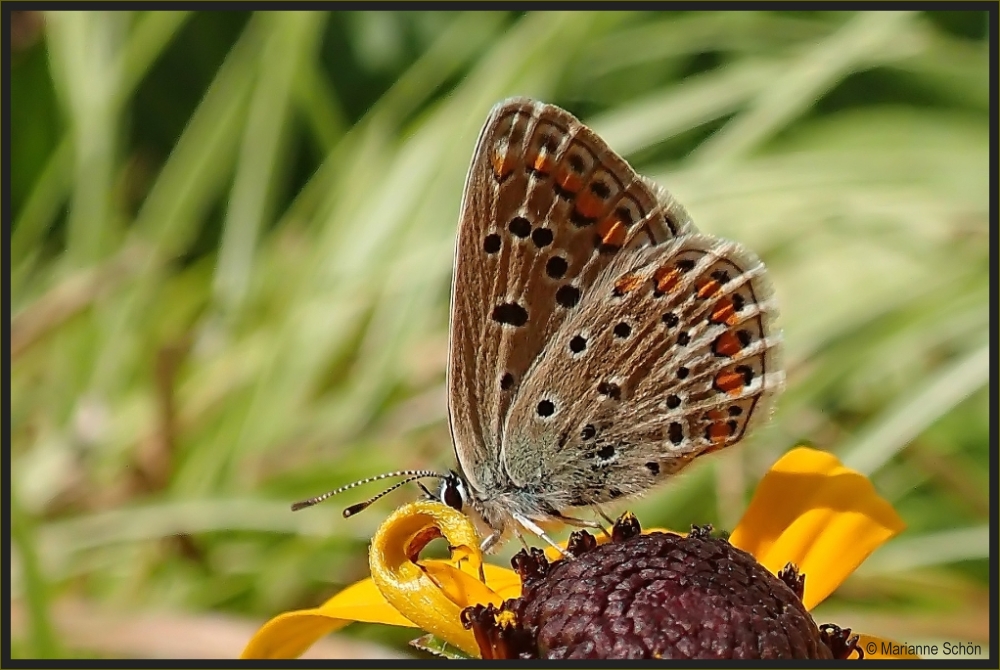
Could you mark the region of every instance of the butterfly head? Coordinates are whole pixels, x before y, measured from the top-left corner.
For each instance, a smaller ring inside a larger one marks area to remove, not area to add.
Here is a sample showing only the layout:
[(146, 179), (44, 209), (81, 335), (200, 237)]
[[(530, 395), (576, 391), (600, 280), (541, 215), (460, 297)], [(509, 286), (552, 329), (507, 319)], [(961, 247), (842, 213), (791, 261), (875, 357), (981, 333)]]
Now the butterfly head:
[(450, 471), (447, 475), (443, 476), (436, 496), (427, 492), (429, 496), (460, 512), (465, 510), (468, 506), (468, 490), (464, 478), (458, 473), (454, 471)]
[(496, 534), (499, 526), (489, 513), (490, 509), (475, 494), (463, 475), (455, 471), (450, 471), (447, 475), (442, 476), (439, 488), (435, 494), (424, 489), (429, 498), (434, 499), (466, 515), (473, 523), (482, 537), (489, 537)]

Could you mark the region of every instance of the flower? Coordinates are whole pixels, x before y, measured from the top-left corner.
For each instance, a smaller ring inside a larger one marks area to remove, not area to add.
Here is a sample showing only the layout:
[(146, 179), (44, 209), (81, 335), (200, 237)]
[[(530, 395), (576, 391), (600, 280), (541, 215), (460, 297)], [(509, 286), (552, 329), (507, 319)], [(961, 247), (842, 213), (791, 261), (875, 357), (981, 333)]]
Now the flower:
[[(416, 501), (397, 510), (383, 523), (372, 540), (370, 555), (371, 578), (348, 587), (317, 608), (284, 613), (267, 622), (249, 641), (242, 658), (296, 658), (320, 637), (355, 620), (420, 628), (469, 656), (490, 655), (489, 640), (531, 646), (533, 631), (525, 631), (517, 612), (523, 616), (522, 577), (526, 597), (538, 585), (539, 572), (552, 572), (542, 551), (520, 552), (513, 560), (520, 573), (483, 562), (474, 528), (463, 514), (434, 501)], [(762, 479), (746, 512), (729, 537), (728, 544), (796, 592), (803, 610), (810, 610), (832, 593), (876, 548), (904, 529), (901, 519), (864, 476), (843, 466), (833, 455), (801, 446), (783, 456)], [(846, 653), (860, 647), (867, 657), (880, 657), (881, 639), (863, 635), (852, 641), (849, 630), (828, 625), (819, 629), (827, 643)], [(438, 536), (447, 539), (451, 553), (450, 560), (419, 560), (419, 551)], [(575, 532), (571, 542), (585, 542), (587, 547), (569, 545), (575, 556), (606, 540)], [(624, 541), (639, 533), (628, 531), (631, 515), (625, 514), (614, 531)], [(690, 541), (710, 539), (704, 529), (694, 529)], [(673, 542), (679, 542), (677, 534), (659, 534)], [(556, 551), (549, 549), (548, 559), (558, 559)]]
[(540, 549), (517, 554), (513, 564), (522, 580), (523, 594), (498, 606), (477, 604), (463, 611), (463, 624), (475, 633), (483, 658), (562, 659), (707, 659), (848, 658), (854, 653), (859, 637), (834, 625), (817, 626), (801, 601), (805, 580), (792, 566), (775, 576), (748, 554), (732, 546), (726, 539), (712, 536), (711, 526), (693, 527), (689, 536), (656, 531), (642, 535), (637, 518), (627, 512), (613, 525), (610, 542), (599, 544), (593, 536), (581, 530), (572, 534), (567, 548), (574, 560), (550, 563)]

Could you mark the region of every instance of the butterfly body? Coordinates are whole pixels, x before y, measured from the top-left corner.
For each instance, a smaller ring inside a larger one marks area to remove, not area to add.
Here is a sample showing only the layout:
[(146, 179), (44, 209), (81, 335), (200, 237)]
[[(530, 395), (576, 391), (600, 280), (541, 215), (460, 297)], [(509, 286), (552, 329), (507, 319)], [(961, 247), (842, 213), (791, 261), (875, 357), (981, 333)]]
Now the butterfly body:
[(448, 378), (450, 424), (460, 473), (463, 502), (491, 547), (520, 528), (541, 534), (540, 526), (553, 521), (574, 521), (573, 511), (640, 495), (676, 473), (696, 457), (737, 443), (751, 426), (766, 416), (784, 378), (779, 362), (780, 336), (772, 324), (777, 311), (763, 265), (754, 254), (737, 244), (698, 232), (686, 211), (668, 192), (637, 174), (594, 133), (563, 109), (525, 99), (510, 99), (495, 106), (480, 135), (467, 179), (460, 218), (453, 283)]

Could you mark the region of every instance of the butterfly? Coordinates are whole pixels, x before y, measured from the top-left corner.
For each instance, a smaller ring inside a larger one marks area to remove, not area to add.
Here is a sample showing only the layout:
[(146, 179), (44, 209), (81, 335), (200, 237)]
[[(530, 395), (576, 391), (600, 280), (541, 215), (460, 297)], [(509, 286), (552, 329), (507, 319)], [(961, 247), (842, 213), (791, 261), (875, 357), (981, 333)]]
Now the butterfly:
[(459, 469), (445, 474), (413, 469), (369, 478), (293, 506), (300, 509), (359, 484), (396, 475), (407, 478), (369, 500), (344, 510), (348, 517), (408, 481), (437, 476), (441, 487), (432, 496), (468, 515), (480, 530), (483, 551), (495, 550), (509, 536), (527, 531), (556, 546), (542, 527), (556, 522), (598, 528), (602, 524), (575, 515), (590, 508), (607, 521), (602, 505), (645, 494), (699, 457), (732, 446), (769, 415), (784, 381), (775, 297), (765, 267), (754, 253), (739, 244), (699, 232), (684, 208), (668, 191), (640, 175), (587, 126), (561, 107), (514, 97), (495, 105), (480, 133), (466, 181), (459, 220), (453, 280), (447, 385), (449, 423)]

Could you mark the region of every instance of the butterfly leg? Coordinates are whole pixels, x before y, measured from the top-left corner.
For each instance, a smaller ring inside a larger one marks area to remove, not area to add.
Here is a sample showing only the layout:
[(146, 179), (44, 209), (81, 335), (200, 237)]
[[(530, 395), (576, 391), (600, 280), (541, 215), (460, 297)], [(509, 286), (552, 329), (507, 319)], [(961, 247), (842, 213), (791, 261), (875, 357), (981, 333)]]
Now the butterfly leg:
[(522, 546), (526, 550), (531, 550), (523, 534), (519, 529), (515, 529), (514, 532)]
[(616, 521), (612, 519), (597, 505), (592, 505), (593, 508), (600, 517), (611, 526), (613, 527)]
[(557, 544), (536, 524), (528, 518), (515, 512), (512, 515), (515, 521), (523, 527), (542, 539), (555, 549), (565, 558), (571, 558), (571, 555), (567, 553), (564, 549)]
[[(559, 514), (555, 516), (562, 522), (575, 527), (597, 529), (601, 531), (606, 537), (610, 539), (610, 534), (603, 524), (595, 520), (574, 518)], [(606, 516), (598, 510), (598, 513), (607, 520)]]
[(483, 554), (488, 554), (498, 545), (502, 538), (502, 534), (498, 532), (495, 532), (490, 535), (481, 541), (480, 545), (480, 549)]

